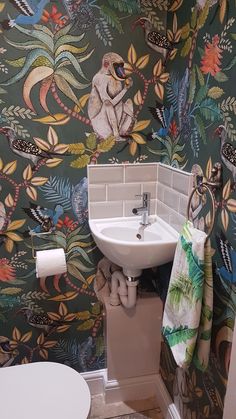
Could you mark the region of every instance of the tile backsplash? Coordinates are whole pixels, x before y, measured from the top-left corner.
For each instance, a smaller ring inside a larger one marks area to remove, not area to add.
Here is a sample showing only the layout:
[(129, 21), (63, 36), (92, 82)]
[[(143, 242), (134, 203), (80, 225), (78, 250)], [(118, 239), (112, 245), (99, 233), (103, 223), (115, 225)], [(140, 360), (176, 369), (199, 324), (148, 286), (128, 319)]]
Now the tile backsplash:
[(193, 175), (189, 173), (170, 167), (160, 163), (141, 163), (139, 164), (95, 165), (88, 166), (88, 176), (89, 216), (91, 219), (127, 216), (132, 216), (132, 208), (142, 206), (142, 199), (140, 195), (144, 192), (151, 192), (151, 215), (156, 214), (169, 223), (179, 231), (183, 225), (186, 215), (187, 202), (193, 186)]

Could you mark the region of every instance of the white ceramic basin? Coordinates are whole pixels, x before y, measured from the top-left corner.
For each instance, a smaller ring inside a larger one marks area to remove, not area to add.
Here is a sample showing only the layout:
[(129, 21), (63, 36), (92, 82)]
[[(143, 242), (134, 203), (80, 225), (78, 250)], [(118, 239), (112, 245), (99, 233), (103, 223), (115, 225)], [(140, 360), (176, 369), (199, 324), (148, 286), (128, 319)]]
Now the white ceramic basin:
[(157, 216), (151, 216), (150, 219), (151, 224), (145, 227), (140, 225), (140, 216), (135, 217), (127, 217), (93, 220), (89, 221), (90, 228), (95, 241), (98, 247), (101, 251), (108, 259), (122, 267), (125, 275), (135, 277), (140, 276), (142, 269), (153, 267), (166, 263), (173, 260), (175, 250), (179, 234), (172, 227)]

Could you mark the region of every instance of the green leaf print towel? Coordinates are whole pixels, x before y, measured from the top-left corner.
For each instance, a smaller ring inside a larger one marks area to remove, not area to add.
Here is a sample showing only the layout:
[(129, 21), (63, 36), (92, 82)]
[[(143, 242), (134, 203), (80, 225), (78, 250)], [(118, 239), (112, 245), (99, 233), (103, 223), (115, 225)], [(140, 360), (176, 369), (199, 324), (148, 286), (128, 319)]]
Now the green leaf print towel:
[(212, 281), (211, 250), (208, 240), (205, 247), (206, 236), (205, 233), (193, 227), (191, 222), (187, 221), (184, 226), (177, 245), (173, 265), (164, 311), (162, 331), (171, 349), (177, 365), (186, 369), (193, 360), (197, 368), (204, 371), (207, 367), (210, 348), (211, 329), (213, 302)]

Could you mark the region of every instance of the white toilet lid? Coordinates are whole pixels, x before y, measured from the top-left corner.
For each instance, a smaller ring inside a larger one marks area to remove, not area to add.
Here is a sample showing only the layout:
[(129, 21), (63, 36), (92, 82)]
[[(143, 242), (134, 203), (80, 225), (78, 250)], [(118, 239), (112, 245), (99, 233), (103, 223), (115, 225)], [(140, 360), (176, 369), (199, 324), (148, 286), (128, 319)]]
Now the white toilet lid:
[(89, 412), (91, 399), (89, 389), (87, 384), (81, 375), (71, 368), (61, 364), (49, 362), (39, 362), (36, 363), (0, 368), (0, 417), (3, 419), (87, 419)]

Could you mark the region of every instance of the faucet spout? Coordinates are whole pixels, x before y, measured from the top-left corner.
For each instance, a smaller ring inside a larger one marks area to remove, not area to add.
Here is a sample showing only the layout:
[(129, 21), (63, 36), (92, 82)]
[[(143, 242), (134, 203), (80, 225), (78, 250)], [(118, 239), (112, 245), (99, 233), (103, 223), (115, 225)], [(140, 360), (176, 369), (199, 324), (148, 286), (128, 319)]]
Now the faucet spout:
[[(143, 203), (142, 207), (134, 208), (133, 208), (132, 212), (137, 215), (141, 215), (141, 220), (140, 224), (145, 226), (149, 224), (150, 206), (150, 195), (152, 195), (148, 192), (144, 192), (143, 195), (141, 195), (143, 199)], [(140, 196), (139, 194), (138, 196)]]

